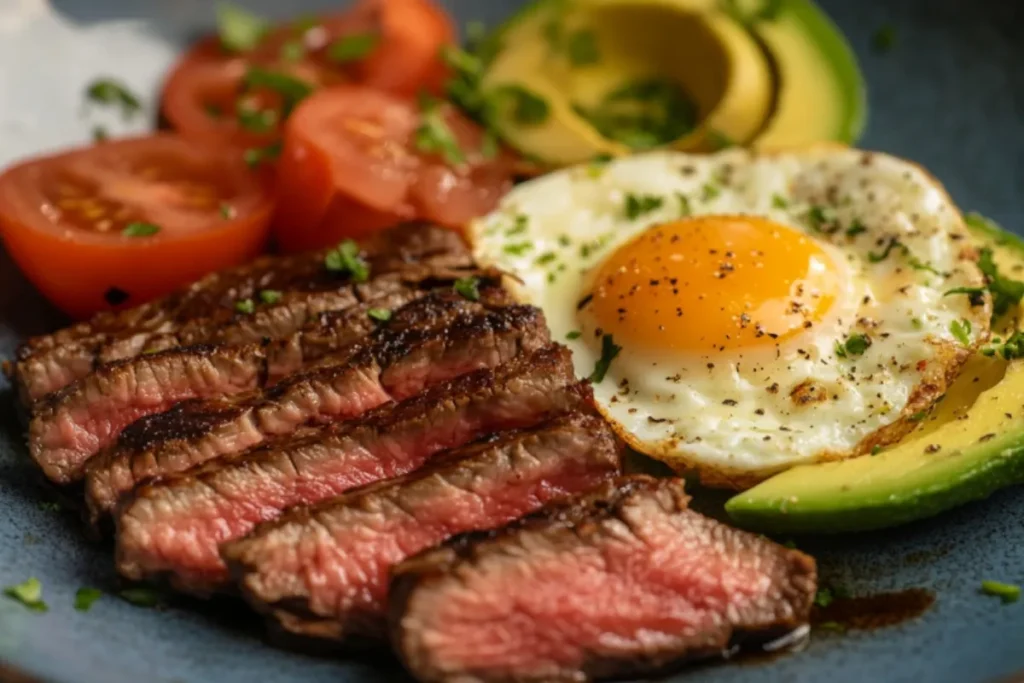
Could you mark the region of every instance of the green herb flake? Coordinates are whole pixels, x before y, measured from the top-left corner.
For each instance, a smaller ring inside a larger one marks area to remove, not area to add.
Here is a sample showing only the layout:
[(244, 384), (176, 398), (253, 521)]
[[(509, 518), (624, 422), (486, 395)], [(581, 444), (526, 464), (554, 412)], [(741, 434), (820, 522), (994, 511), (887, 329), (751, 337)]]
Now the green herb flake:
[(590, 381), (595, 384), (602, 382), (606, 375), (610, 367), (612, 362), (621, 351), (621, 347), (615, 344), (612, 335), (606, 333), (602, 338), (602, 350), (601, 357), (596, 361), (594, 370), (589, 377)]
[(573, 330), (566, 334), (566, 340), (574, 340), (578, 339), (582, 336), (582, 332), (577, 330)]
[(955, 320), (951, 322), (949, 328), (951, 333), (955, 339), (965, 346), (970, 346), (971, 342), (970, 336), (972, 329), (971, 321), (964, 319), (962, 320)]
[(603, 153), (594, 157), (590, 162), (587, 168), (587, 175), (593, 179), (598, 179), (604, 174), (607, 165), (613, 158), (611, 154)]
[(568, 235), (563, 235), (558, 236), (558, 242), (561, 247), (566, 247), (570, 246), (572, 242)]
[(23, 582), (4, 588), (3, 593), (5, 596), (20, 603), (27, 608), (33, 611), (40, 612), (46, 612), (49, 608), (42, 599), (42, 584), (37, 578), (32, 577)]
[(142, 110), (141, 101), (120, 81), (110, 78), (99, 78), (90, 83), (86, 88), (84, 97), (92, 104), (119, 108), (123, 117), (127, 120)]
[(327, 49), (327, 55), (329, 59), (337, 63), (348, 63), (366, 58), (376, 49), (380, 42), (380, 36), (375, 33), (361, 33), (341, 37), (332, 42)]
[(846, 627), (838, 621), (824, 621), (815, 625), (816, 629), (836, 632), (839, 633), (843, 633), (846, 631)]
[(713, 183), (707, 183), (702, 186), (701, 197), (702, 201), (707, 202), (711, 201), (719, 197), (721, 193), (720, 187)]
[(737, 146), (737, 142), (732, 138), (723, 132), (715, 130), (709, 130), (706, 135), (707, 141), (713, 151), (719, 151)]
[(968, 296), (969, 303), (973, 307), (983, 305), (985, 301), (984, 296), (987, 289), (983, 287), (968, 287), (964, 286), (951, 289), (945, 292), (944, 296), (958, 295), (963, 294)]
[(923, 329), (923, 321), (919, 318), (911, 318), (911, 325), (915, 330), (919, 330)]
[(103, 593), (100, 589), (87, 587), (83, 587), (78, 589), (75, 596), (74, 605), (75, 610), (84, 612), (89, 610), (96, 601), (99, 600)]
[(258, 134), (267, 133), (274, 129), (278, 122), (278, 112), (272, 109), (261, 109), (255, 108), (250, 104), (240, 101), (236, 107), (236, 115), (239, 126), (244, 130)]
[(891, 238), (882, 252), (877, 253), (875, 252), (869, 252), (868, 258), (871, 263), (878, 263), (886, 260), (889, 256), (894, 248), (903, 246), (897, 238)]
[(350, 276), (354, 282), (364, 282), (369, 279), (370, 271), (369, 264), (361, 257), (359, 245), (354, 240), (345, 240), (326, 254), (324, 261), (324, 265), (329, 272)]
[(517, 214), (514, 220), (512, 227), (508, 228), (505, 232), (506, 236), (510, 236), (521, 235), (527, 231), (529, 223), (529, 217), (524, 214)]
[(259, 166), (264, 163), (277, 159), (280, 155), (282, 146), (279, 141), (267, 145), (263, 147), (255, 147), (246, 149), (243, 154), (243, 158), (245, 162), (249, 167), (254, 168)]
[(1006, 360), (1012, 360), (1024, 358), (1024, 332), (1016, 331), (1003, 342), (998, 337), (994, 339), (992, 344), (982, 349), (982, 354), (991, 357), (997, 355)]
[(109, 139), (109, 132), (104, 126), (98, 125), (93, 126), (91, 135), (94, 142), (99, 143), (103, 142)]
[(380, 323), (388, 322), (392, 317), (392, 313), (391, 309), (375, 307), (376, 308), (370, 308), (367, 312), (368, 317), (373, 320)]
[(871, 39), (873, 49), (880, 53), (884, 53), (890, 51), (894, 47), (896, 39), (896, 32), (894, 27), (890, 25), (885, 25), (876, 30)]
[(862, 355), (872, 344), (872, 340), (867, 335), (861, 334), (854, 334), (849, 337), (843, 342), (836, 342), (835, 349), (836, 355), (841, 358), (845, 358)]
[(829, 234), (835, 233), (839, 228), (834, 211), (827, 207), (818, 205), (814, 205), (809, 208), (805, 217), (812, 229), (820, 233)]
[(280, 301), (283, 295), (281, 291), (265, 289), (259, 291), (259, 298), (262, 304), (273, 305)]
[(553, 262), (557, 259), (557, 255), (553, 252), (544, 252), (546, 253), (539, 255), (535, 261), (535, 265), (541, 265), (541, 266), (549, 264)]
[(251, 298), (247, 298), (236, 301), (235, 306), (236, 312), (244, 314), (252, 314), (255, 310), (255, 302)]
[(529, 242), (523, 242), (521, 243), (508, 244), (503, 247), (503, 251), (508, 254), (515, 256), (521, 256), (527, 253), (533, 249), (533, 244)]
[(250, 65), (242, 79), (241, 85), (245, 91), (260, 88), (271, 90), (279, 94), (283, 101), (283, 109), (282, 116), (286, 117), (295, 106), (313, 92), (314, 87), (310, 84), (285, 72), (272, 70)]
[(60, 512), (63, 508), (60, 502), (54, 501), (42, 501), (37, 504), (37, 507), (41, 510), (47, 512)]
[(234, 207), (228, 203), (222, 202), (219, 206), (219, 210), (221, 217), (226, 220), (230, 220), (236, 218), (236, 211)]
[[(1004, 276), (1000, 273), (995, 263), (992, 249), (987, 246), (979, 250), (978, 266), (986, 278), (989, 290), (993, 296), (993, 320), (1005, 314), (1013, 307), (1019, 304), (1024, 296), (1024, 283)], [(987, 226), (995, 224), (977, 214), (969, 214), (964, 218), (968, 224), (976, 226), (980, 223)]]
[(439, 154), (449, 165), (459, 165), (465, 161), (465, 157), (454, 135), (448, 126), (444, 119), (439, 101), (427, 94), (422, 94), (420, 100), (421, 122), (415, 133), (415, 145), (418, 150), (430, 154)]
[(481, 138), (481, 143), (479, 151), (481, 157), (486, 160), (495, 159), (500, 152), (500, 145), (499, 140), (495, 132), (489, 128), (485, 128)]
[(877, 444), (872, 447), (872, 448), (870, 452), (870, 455), (874, 456), (879, 454), (880, 453), (884, 450), (882, 446)]
[(692, 206), (689, 197), (678, 191), (676, 195), (679, 206), (679, 213), (680, 217), (688, 217), (692, 215)]
[(609, 92), (594, 106), (574, 105), (575, 111), (600, 133), (604, 138), (618, 142), (634, 150), (644, 150), (659, 147), (682, 137), (693, 130), (697, 122), (696, 108), (685, 91), (675, 81), (660, 79), (644, 79), (625, 83)]
[(457, 279), (453, 285), (453, 289), (464, 298), (471, 301), (479, 301), (480, 297), (479, 286), (480, 282), (479, 278), (472, 276)]
[(646, 214), (661, 208), (664, 202), (664, 198), (656, 195), (638, 195), (630, 193), (626, 195), (624, 210), (625, 216), (630, 220), (634, 220)]
[(280, 52), (280, 56), (283, 61), (291, 63), (296, 63), (302, 60), (305, 56), (306, 52), (304, 44), (301, 40), (290, 40), (281, 45)]
[(156, 589), (142, 586), (125, 588), (118, 593), (119, 597), (134, 606), (140, 607), (151, 608), (160, 607), (164, 605), (164, 594)]
[(1014, 603), (1019, 600), (1021, 593), (1021, 587), (1017, 585), (988, 580), (981, 581), (981, 590), (984, 594), (1000, 598), (1004, 604)]
[(593, 31), (580, 29), (569, 34), (566, 44), (566, 53), (571, 64), (575, 67), (579, 67), (591, 65), (600, 61), (600, 52), (597, 43), (596, 36)]
[(128, 224), (122, 231), (122, 235), (126, 237), (136, 238), (141, 237), (146, 237), (154, 235), (160, 232), (161, 228), (155, 224), (139, 221)]
[(520, 125), (529, 126), (540, 125), (547, 121), (550, 115), (550, 105), (545, 99), (525, 87), (518, 85), (505, 85), (495, 91), (494, 97), (496, 97), (498, 103), (510, 103), (512, 108), (511, 114), (514, 121)]
[(919, 422), (924, 420), (928, 415), (927, 411), (920, 411), (910, 415), (908, 419), (912, 422)]
[(867, 228), (859, 219), (855, 219), (844, 232), (845, 236), (849, 238), (855, 237), (867, 231)]
[(270, 29), (270, 23), (263, 18), (253, 14), (236, 5), (222, 2), (218, 4), (216, 11), (218, 32), (221, 44), (226, 49), (233, 52), (244, 52), (254, 49), (259, 45)]
[(835, 600), (835, 596), (831, 588), (827, 587), (822, 587), (817, 592), (814, 599), (814, 605), (820, 608), (825, 608), (832, 604)]
[(789, 203), (787, 199), (783, 196), (775, 192), (772, 197), (772, 208), (783, 210), (789, 208)]

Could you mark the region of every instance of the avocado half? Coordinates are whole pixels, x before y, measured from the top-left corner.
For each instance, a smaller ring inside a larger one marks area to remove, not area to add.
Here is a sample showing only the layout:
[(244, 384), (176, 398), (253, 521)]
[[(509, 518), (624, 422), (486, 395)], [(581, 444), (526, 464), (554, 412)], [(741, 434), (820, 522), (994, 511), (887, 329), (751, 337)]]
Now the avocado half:
[[(852, 52), (839, 31), (811, 0), (534, 0), (517, 13), (487, 41), (491, 58), (481, 81), (481, 92), (494, 95), (510, 88), (527, 90), (548, 104), (549, 115), (542, 121), (518, 121), (508, 106), (498, 111), (494, 122), (503, 137), (522, 152), (552, 165), (580, 164), (600, 155), (622, 156), (636, 150), (605, 136), (580, 113), (626, 82), (654, 77), (677, 83), (691, 98), (697, 119), (692, 130), (663, 146), (682, 151), (707, 152), (735, 143), (767, 150), (824, 141), (853, 142), (862, 130), (865, 117), (865, 87)], [(586, 65), (572, 65), (551, 42), (554, 29), (564, 36), (581, 29), (594, 34), (602, 58)]]
[[(805, 533), (824, 534), (869, 530), (898, 525), (930, 516), (973, 500), (984, 498), (1000, 488), (1024, 482), (1024, 359), (1007, 361), (978, 354), (970, 360), (935, 411), (918, 428), (898, 444), (874, 455), (836, 462), (794, 467), (729, 500), (725, 507), (731, 518), (743, 527), (774, 533)], [(1024, 270), (1024, 242), (1015, 236), (989, 227), (971, 226), (979, 242), (992, 248), (1000, 272), (1010, 274)], [(1019, 327), (1024, 308), (1007, 315), (995, 335), (1005, 338)]]

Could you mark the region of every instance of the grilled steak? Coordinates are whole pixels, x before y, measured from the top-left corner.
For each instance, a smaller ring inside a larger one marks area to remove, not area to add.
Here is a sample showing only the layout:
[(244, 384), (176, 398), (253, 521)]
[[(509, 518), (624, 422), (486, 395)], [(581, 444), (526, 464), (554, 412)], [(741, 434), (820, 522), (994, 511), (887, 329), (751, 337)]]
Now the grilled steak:
[(276, 518), (286, 508), (325, 500), (351, 488), (410, 472), (439, 451), (454, 448), (497, 431), (531, 426), (546, 418), (589, 403), (589, 386), (576, 384), (568, 350), (553, 345), (529, 355), (523, 355), (495, 370), (480, 370), (428, 390), (400, 404), (383, 406), (354, 423), (334, 423), (318, 430), (271, 442), (260, 448), (212, 462), (158, 484), (138, 487), (117, 514), (117, 566), (122, 575), (136, 580), (166, 575), (177, 588), (199, 594), (219, 589), (228, 577), (217, 550), (221, 543), (246, 535), (257, 523)]
[(110, 512), (119, 497), (145, 478), (181, 472), (197, 464), (256, 446), (272, 437), (292, 433), (304, 425), (349, 419), (387, 401), (406, 399), (428, 386), (483, 367), (493, 367), (518, 355), (542, 347), (550, 340), (540, 310), (522, 305), (489, 310), (449, 292), (420, 299), (402, 311), (391, 323), (410, 322), (409, 327), (380, 329), (352, 351), (350, 361), (295, 376), (269, 390), (225, 398), (184, 402), (167, 412), (140, 419), (122, 433), (116, 445), (93, 460), (87, 468), (86, 499), (94, 523)]
[(457, 533), (503, 525), (559, 496), (582, 492), (615, 475), (619, 468), (619, 444), (603, 419), (575, 412), (530, 431), (505, 433), (502, 437), (453, 452), (404, 477), (368, 487), (311, 508), (299, 508), (222, 548), (222, 554), (252, 606), (271, 615), (284, 630), (319, 639), (367, 638), (386, 639), (386, 598), (390, 568), (410, 555), (441, 542)]
[(394, 649), (418, 680), (426, 682), (471, 681), (475, 682), (580, 681), (649, 675), (678, 665), (685, 661), (718, 655), (743, 638), (773, 638), (806, 624), (816, 588), (816, 567), (812, 558), (753, 534), (736, 530), (689, 510), (681, 481), (635, 477), (567, 505), (556, 505), (501, 531), (465, 537), (411, 559), (396, 569), (390, 588), (390, 619)]
[[(280, 339), (294, 334), (324, 311), (341, 309), (391, 293), (441, 282), (449, 282), (472, 272), (470, 257), (460, 242), (444, 230), (419, 226), (397, 231), (395, 246), (378, 245), (368, 255), (373, 280), (368, 283), (353, 283), (326, 270), (321, 252), (318, 261), (307, 256), (289, 270), (293, 257), (287, 257), (284, 264), (290, 280), (275, 275), (276, 270), (267, 271), (246, 288), (234, 281), (233, 296), (195, 318), (162, 319), (158, 314), (152, 325), (145, 322), (124, 328), (96, 332), (55, 345), (37, 341), (35, 346), (22, 347), (11, 374), (23, 403), (27, 405), (91, 372), (103, 364), (149, 352), (203, 343), (242, 344), (268, 339)], [(255, 297), (263, 290), (277, 291), (278, 299), (268, 304), (261, 304), (251, 313), (240, 313), (236, 306), (238, 301)], [(211, 276), (208, 280), (222, 286), (227, 276)], [(120, 314), (127, 318), (139, 308)], [(274, 277), (273, 283), (256, 287)], [(410, 263), (412, 257), (422, 258)]]
[[(29, 426), (29, 452), (51, 480), (61, 484), (73, 483), (83, 477), (86, 461), (111, 444), (125, 427), (142, 417), (162, 412), (187, 399), (220, 397), (254, 390), (268, 382), (268, 368), (274, 368), (275, 380), (282, 369), (295, 361), (296, 345), (289, 341), (267, 347), (261, 345), (185, 347), (108, 364), (39, 402)], [(318, 328), (318, 333), (298, 341), (300, 354), (310, 350), (310, 362), (332, 345), (325, 341), (332, 333), (340, 354), (345, 346), (337, 340), (350, 342), (354, 332), (350, 327), (330, 326)]]

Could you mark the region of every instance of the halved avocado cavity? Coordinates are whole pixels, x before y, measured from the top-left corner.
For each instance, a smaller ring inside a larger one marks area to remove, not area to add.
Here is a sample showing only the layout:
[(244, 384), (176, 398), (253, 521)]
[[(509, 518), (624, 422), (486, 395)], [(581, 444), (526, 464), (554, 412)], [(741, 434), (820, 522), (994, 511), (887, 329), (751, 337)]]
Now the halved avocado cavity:
[[(725, 509), (736, 522), (745, 527), (775, 533), (834, 533), (884, 528), (924, 518), (975, 499), (986, 497), (999, 488), (1024, 482), (1024, 359), (1005, 360), (998, 356), (979, 355), (971, 358), (935, 411), (898, 444), (879, 453), (844, 461), (794, 467), (729, 500)], [(983, 227), (971, 227), (979, 241), (992, 248), (1000, 274), (1015, 278), (1024, 272), (1024, 242), (1015, 236)], [(1024, 308), (1009, 312), (998, 323), (994, 335), (1004, 340), (1020, 327)]]
[(774, 147), (828, 140), (852, 141), (863, 120), (863, 86), (851, 53), (832, 25), (808, 0), (772, 0), (773, 13), (734, 0), (724, 9), (716, 0), (537, 0), (511, 19), (490, 44), (498, 46), (481, 82), (481, 91), (494, 105), (491, 119), (505, 138), (524, 153), (553, 165), (565, 165), (662, 146), (687, 151), (712, 151), (730, 143)]

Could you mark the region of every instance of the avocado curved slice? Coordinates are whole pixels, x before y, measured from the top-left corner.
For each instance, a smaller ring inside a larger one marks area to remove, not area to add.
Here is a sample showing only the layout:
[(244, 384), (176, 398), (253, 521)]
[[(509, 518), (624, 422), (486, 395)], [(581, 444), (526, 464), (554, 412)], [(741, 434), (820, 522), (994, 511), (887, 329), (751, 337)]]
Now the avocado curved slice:
[[(1024, 482), (1024, 359), (1007, 360), (979, 355), (971, 359), (936, 411), (903, 441), (876, 455), (792, 468), (729, 500), (724, 507), (732, 519), (741, 526), (766, 532), (827, 534), (868, 530), (894, 526), (930, 516), (968, 502), (986, 497), (1001, 488)], [(975, 220), (968, 223), (979, 242), (992, 248), (1001, 274), (1009, 274), (1024, 267), (1024, 243), (1020, 238)], [(1009, 317), (1003, 336), (1016, 330), (1021, 309)]]

